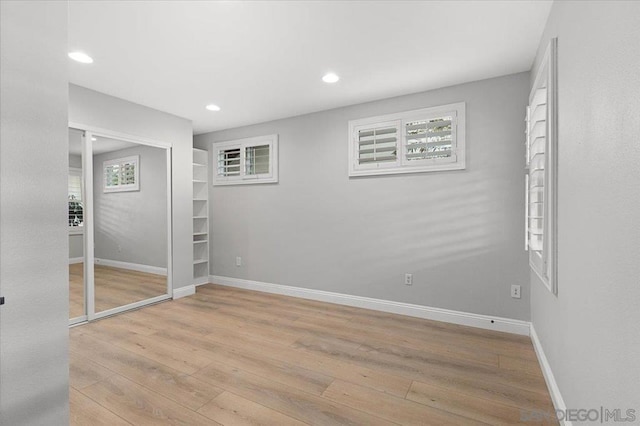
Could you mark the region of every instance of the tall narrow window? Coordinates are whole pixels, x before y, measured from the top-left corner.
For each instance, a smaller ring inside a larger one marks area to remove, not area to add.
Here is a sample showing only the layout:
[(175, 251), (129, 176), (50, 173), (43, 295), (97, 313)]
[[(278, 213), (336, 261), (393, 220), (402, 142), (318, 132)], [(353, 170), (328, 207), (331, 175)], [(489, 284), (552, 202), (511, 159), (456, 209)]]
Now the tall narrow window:
[(557, 220), (557, 120), (556, 50), (557, 39), (552, 39), (541, 63), (530, 95), (527, 113), (527, 169), (528, 173), (526, 181), (527, 245), (529, 252), (530, 265), (552, 293), (557, 294), (557, 252), (556, 248)]
[(349, 176), (356, 176), (422, 172), (465, 169), (465, 103), (454, 104), (350, 121), (349, 126), (350, 141), (349, 146)]
[(278, 143), (278, 135), (263, 136), (217, 143), (213, 143), (213, 152), (217, 162), (213, 178), (213, 185), (228, 185), (262, 183), (273, 183), (278, 181), (278, 165), (277, 161)]

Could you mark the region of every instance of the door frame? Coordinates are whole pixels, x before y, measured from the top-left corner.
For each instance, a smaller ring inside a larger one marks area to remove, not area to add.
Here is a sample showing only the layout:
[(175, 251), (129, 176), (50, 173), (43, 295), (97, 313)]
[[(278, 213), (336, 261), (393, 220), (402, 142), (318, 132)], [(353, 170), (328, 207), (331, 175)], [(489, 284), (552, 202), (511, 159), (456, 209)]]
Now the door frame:
[[(70, 319), (68, 323), (72, 326), (162, 301), (171, 299), (173, 292), (173, 262), (172, 211), (172, 144), (165, 141), (156, 140), (73, 122), (68, 122), (68, 128), (83, 131), (82, 156), (84, 195), (84, 257), (85, 315)], [(95, 313), (95, 279), (94, 266), (95, 262), (94, 247), (94, 229), (93, 216), (94, 212), (93, 197), (93, 142), (91, 138), (95, 136), (110, 138), (147, 146), (166, 149), (167, 207), (167, 285), (166, 294)]]

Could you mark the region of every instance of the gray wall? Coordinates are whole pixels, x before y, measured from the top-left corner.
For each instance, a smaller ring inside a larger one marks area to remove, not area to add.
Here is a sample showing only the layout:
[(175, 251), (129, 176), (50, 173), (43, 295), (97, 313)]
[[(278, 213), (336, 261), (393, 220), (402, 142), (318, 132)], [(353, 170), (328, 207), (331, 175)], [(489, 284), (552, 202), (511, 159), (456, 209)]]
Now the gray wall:
[(640, 148), (640, 2), (554, 2), (536, 61), (537, 66), (551, 37), (558, 36), (559, 98), (558, 278), (558, 296), (552, 296), (532, 272), (532, 320), (567, 406), (573, 408), (619, 407), (636, 409), (636, 416), (640, 415), (640, 312), (637, 305), (640, 297)]
[(0, 8), (0, 291), (7, 301), (0, 309), (0, 425), (68, 425), (68, 321), (67, 214), (68, 135), (67, 126), (67, 2), (9, 2), (1, 1)]
[[(529, 319), (529, 282), (527, 257), (524, 248), (524, 116), (528, 93), (529, 73), (513, 75), (240, 128), (195, 136), (195, 147), (211, 150), (211, 142), (276, 133), (280, 136), (279, 184), (210, 187), (211, 229), (211, 272), (216, 275), (241, 278), (525, 320)], [(467, 169), (462, 171), (356, 178), (348, 179), (348, 120), (462, 101), (467, 105)], [(510, 298), (511, 284), (522, 285), (522, 300)], [(414, 286), (403, 285), (404, 273), (414, 273)], [(243, 267), (235, 267), (235, 256), (243, 256)]]
[(69, 167), (72, 167), (82, 169), (82, 157), (81, 155), (77, 155), (69, 154)]
[[(167, 267), (167, 174), (166, 150), (147, 146), (139, 146), (96, 155), (93, 159), (94, 232), (95, 258), (105, 259), (165, 268)], [(105, 193), (103, 189), (103, 161), (126, 157), (139, 155), (140, 191), (134, 191)]]
[(84, 257), (83, 238), (83, 234), (69, 234), (69, 258), (72, 259)]
[(193, 139), (191, 122), (185, 119), (78, 86), (69, 84), (69, 121), (147, 138), (170, 142), (173, 144), (172, 155), (172, 177), (173, 287), (177, 288), (193, 284), (192, 221), (192, 149)]

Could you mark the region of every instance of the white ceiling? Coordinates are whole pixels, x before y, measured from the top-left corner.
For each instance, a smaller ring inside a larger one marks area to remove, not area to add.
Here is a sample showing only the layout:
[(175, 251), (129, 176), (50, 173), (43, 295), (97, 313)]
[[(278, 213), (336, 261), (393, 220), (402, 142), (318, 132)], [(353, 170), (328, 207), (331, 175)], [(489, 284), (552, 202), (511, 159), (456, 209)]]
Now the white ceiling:
[[(551, 1), (435, 1), (415, 2), (393, 1), (242, 2), (232, 1), (69, 1), (69, 50), (81, 50), (93, 57), (94, 63), (89, 66), (70, 61), (70, 82), (193, 120), (195, 134), (291, 116), (529, 70), (551, 6)], [(342, 80), (330, 86), (320, 79), (328, 70), (337, 73)], [(220, 105), (222, 112), (209, 112), (203, 107), (210, 103)]]

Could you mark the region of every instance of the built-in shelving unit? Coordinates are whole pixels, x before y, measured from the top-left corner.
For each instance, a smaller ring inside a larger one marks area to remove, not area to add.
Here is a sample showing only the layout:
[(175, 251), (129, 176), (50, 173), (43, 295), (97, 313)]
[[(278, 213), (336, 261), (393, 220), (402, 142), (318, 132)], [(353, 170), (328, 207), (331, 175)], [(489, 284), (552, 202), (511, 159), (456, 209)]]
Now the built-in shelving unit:
[(194, 148), (193, 151), (193, 277), (195, 285), (203, 284), (208, 282), (209, 270), (209, 235), (208, 212), (208, 187), (207, 183), (208, 173), (208, 151)]

